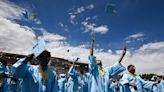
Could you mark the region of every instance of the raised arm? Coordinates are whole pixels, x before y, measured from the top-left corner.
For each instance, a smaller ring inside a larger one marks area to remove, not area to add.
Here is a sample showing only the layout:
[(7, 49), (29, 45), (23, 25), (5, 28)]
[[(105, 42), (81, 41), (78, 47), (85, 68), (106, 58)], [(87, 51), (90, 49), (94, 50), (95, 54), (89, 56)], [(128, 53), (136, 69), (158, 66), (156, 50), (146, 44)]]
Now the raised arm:
[(12, 76), (16, 78), (23, 78), (27, 76), (25, 75), (29, 72), (28, 71), (29, 66), (27, 66), (27, 63), (33, 59), (33, 54), (31, 54), (26, 57), (17, 61), (13, 66), (12, 69)]
[(91, 46), (89, 59), (90, 63), (89, 61), (89, 69), (90, 73), (94, 74), (97, 73), (98, 73), (98, 67), (96, 63), (96, 57), (94, 55), (94, 32), (92, 30), (91, 37)]
[(93, 56), (94, 52), (94, 32), (92, 30), (91, 37), (91, 44), (90, 55)]
[(118, 62), (119, 62), (120, 64), (123, 59), (126, 53), (126, 48), (127, 47), (123, 48), (123, 51), (121, 56)]
[(74, 72), (73, 72), (75, 64), (79, 59), (78, 57), (73, 63), (68, 72), (69, 77), (70, 76), (74, 76)]

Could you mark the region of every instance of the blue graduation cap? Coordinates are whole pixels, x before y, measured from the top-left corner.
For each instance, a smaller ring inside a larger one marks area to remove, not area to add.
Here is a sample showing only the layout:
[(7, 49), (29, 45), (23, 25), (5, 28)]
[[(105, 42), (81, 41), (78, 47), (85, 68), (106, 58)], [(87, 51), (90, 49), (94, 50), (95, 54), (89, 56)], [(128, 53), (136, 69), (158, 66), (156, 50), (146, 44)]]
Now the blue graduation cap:
[(33, 48), (32, 53), (34, 54), (35, 58), (41, 54), (45, 49), (46, 42), (44, 40), (40, 40)]
[(107, 4), (106, 8), (106, 12), (111, 13), (113, 15), (117, 15), (116, 4), (114, 3), (110, 3), (108, 4)]
[(24, 10), (22, 13), (22, 15), (25, 19), (29, 19), (29, 15), (27, 11), (28, 10)]

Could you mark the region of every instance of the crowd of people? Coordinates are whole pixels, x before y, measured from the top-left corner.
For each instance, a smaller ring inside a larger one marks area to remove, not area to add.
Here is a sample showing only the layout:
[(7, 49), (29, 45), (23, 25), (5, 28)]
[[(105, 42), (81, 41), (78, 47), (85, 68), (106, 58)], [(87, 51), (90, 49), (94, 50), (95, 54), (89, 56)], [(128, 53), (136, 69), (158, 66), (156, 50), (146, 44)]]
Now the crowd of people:
[[(0, 65), (0, 92), (164, 92), (164, 78), (153, 80), (155, 81), (147, 81), (143, 79), (139, 76), (135, 74), (135, 66), (133, 65), (129, 65), (126, 70), (126, 68), (121, 64), (121, 62), (126, 54), (126, 48), (124, 48), (122, 54), (120, 58), (115, 64), (105, 68), (102, 67), (102, 61), (97, 59), (93, 52), (94, 52), (94, 40), (92, 37), (92, 44), (89, 57), (89, 72), (85, 73), (81, 71), (76, 70), (73, 63), (69, 70), (67, 74), (63, 74), (57, 75), (56, 72), (51, 70), (48, 66), (51, 56), (50, 52), (46, 50), (42, 50), (37, 56), (33, 53), (28, 55), (28, 56), (17, 61), (15, 64), (8, 66), (7, 65), (5, 61), (1, 60)], [(123, 72), (123, 71), (127, 70), (127, 73), (123, 74), (122, 78), (118, 80), (114, 78), (116, 76)], [(31, 65), (30, 62), (35, 58), (39, 61), (39, 65)], [(61, 76), (58, 79), (57, 76)]]

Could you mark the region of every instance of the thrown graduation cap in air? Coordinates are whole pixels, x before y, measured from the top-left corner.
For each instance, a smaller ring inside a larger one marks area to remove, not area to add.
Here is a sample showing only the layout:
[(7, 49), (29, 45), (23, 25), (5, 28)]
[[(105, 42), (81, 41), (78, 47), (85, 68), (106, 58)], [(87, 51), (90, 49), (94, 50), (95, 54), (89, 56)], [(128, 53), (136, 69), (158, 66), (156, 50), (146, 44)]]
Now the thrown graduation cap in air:
[(28, 21), (33, 21), (37, 24), (41, 23), (40, 22), (39, 17), (36, 13), (31, 13), (26, 10), (24, 10), (24, 12), (23, 10), (21, 14), (24, 19)]
[(22, 13), (22, 15), (25, 19), (29, 19), (29, 15), (27, 11), (28, 10), (24, 10)]
[(46, 42), (44, 41), (46, 40), (41, 40), (34, 46), (32, 51), (35, 57), (39, 56), (45, 49)]
[(71, 51), (69, 50), (68, 48), (67, 52)]
[(114, 3), (108, 3), (106, 7), (106, 12), (111, 13), (109, 14), (117, 15), (116, 4)]

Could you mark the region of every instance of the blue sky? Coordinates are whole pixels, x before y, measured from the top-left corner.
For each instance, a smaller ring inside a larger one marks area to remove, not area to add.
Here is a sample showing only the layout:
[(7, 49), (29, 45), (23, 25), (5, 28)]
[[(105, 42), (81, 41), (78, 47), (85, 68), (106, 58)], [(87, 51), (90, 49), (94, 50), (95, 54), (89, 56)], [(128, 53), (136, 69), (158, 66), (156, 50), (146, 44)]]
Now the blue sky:
[[(164, 74), (164, 64), (163, 60), (164, 54), (164, 36), (163, 38), (164, 30), (164, 11), (163, 0), (1, 0), (0, 3), (0, 51), (19, 54), (24, 54), (26, 55), (32, 52), (32, 47), (36, 44), (38, 40), (43, 39), (47, 41), (46, 49), (51, 51), (53, 57), (58, 57), (67, 59), (72, 60), (76, 58), (76, 57), (80, 57), (79, 63), (80, 62), (88, 63), (88, 59), (90, 44), (90, 35), (91, 31), (95, 31), (95, 54), (97, 57), (97, 59), (102, 59), (104, 67), (110, 66), (116, 62), (119, 58), (121, 54), (123, 46), (127, 46), (127, 53), (122, 63), (125, 67), (130, 64), (134, 64), (137, 69), (137, 73), (151, 73)], [(71, 51), (67, 52), (68, 48)], [(26, 13), (29, 16), (25, 16)]]
[[(125, 38), (129, 36), (130, 35), (140, 33), (144, 34), (143, 40), (144, 39), (148, 42), (163, 41), (164, 28), (163, 23), (164, 25), (164, 7), (163, 5), (164, 1), (162, 0), (100, 0), (46, 0), (14, 0), (15, 3), (24, 8), (32, 12), (37, 14), (42, 23), (43, 24), (37, 25), (35, 25), (31, 23), (22, 22), (30, 26), (37, 27), (41, 27), (45, 28), (48, 32), (59, 34), (64, 36), (67, 37), (67, 41), (72, 45), (76, 46), (81, 44), (88, 43), (90, 40), (90, 35), (89, 37), (90, 32), (84, 32), (85, 30), (82, 25), (81, 23), (84, 22), (87, 17), (88, 17), (93, 18), (88, 21), (86, 22), (96, 24), (97, 26), (106, 25), (109, 30), (107, 33), (103, 34), (96, 33), (96, 44), (97, 48), (103, 48), (106, 50), (110, 48), (116, 50), (114, 49), (119, 49), (123, 47), (125, 42)], [(86, 9), (84, 11), (78, 14), (76, 14), (76, 16), (73, 21), (79, 23), (77, 24), (72, 24), (71, 22), (69, 13), (74, 13), (78, 10), (76, 9), (83, 7)], [(109, 4), (112, 3), (116, 4), (115, 8), (117, 12), (117, 16), (110, 13), (105, 10), (108, 4)], [(132, 46), (133, 48), (138, 48), (138, 44), (140, 46), (144, 44), (145, 43), (139, 42), (133, 42), (133, 43), (126, 45), (128, 46)], [(91, 9), (87, 9), (85, 8), (90, 5), (91, 5), (95, 6)], [(62, 27), (58, 24), (60, 24), (60, 23), (67, 27)], [(38, 35), (40, 35), (39, 31), (35, 30), (36, 31)], [(135, 44), (135, 47), (134, 46), (133, 44)]]

